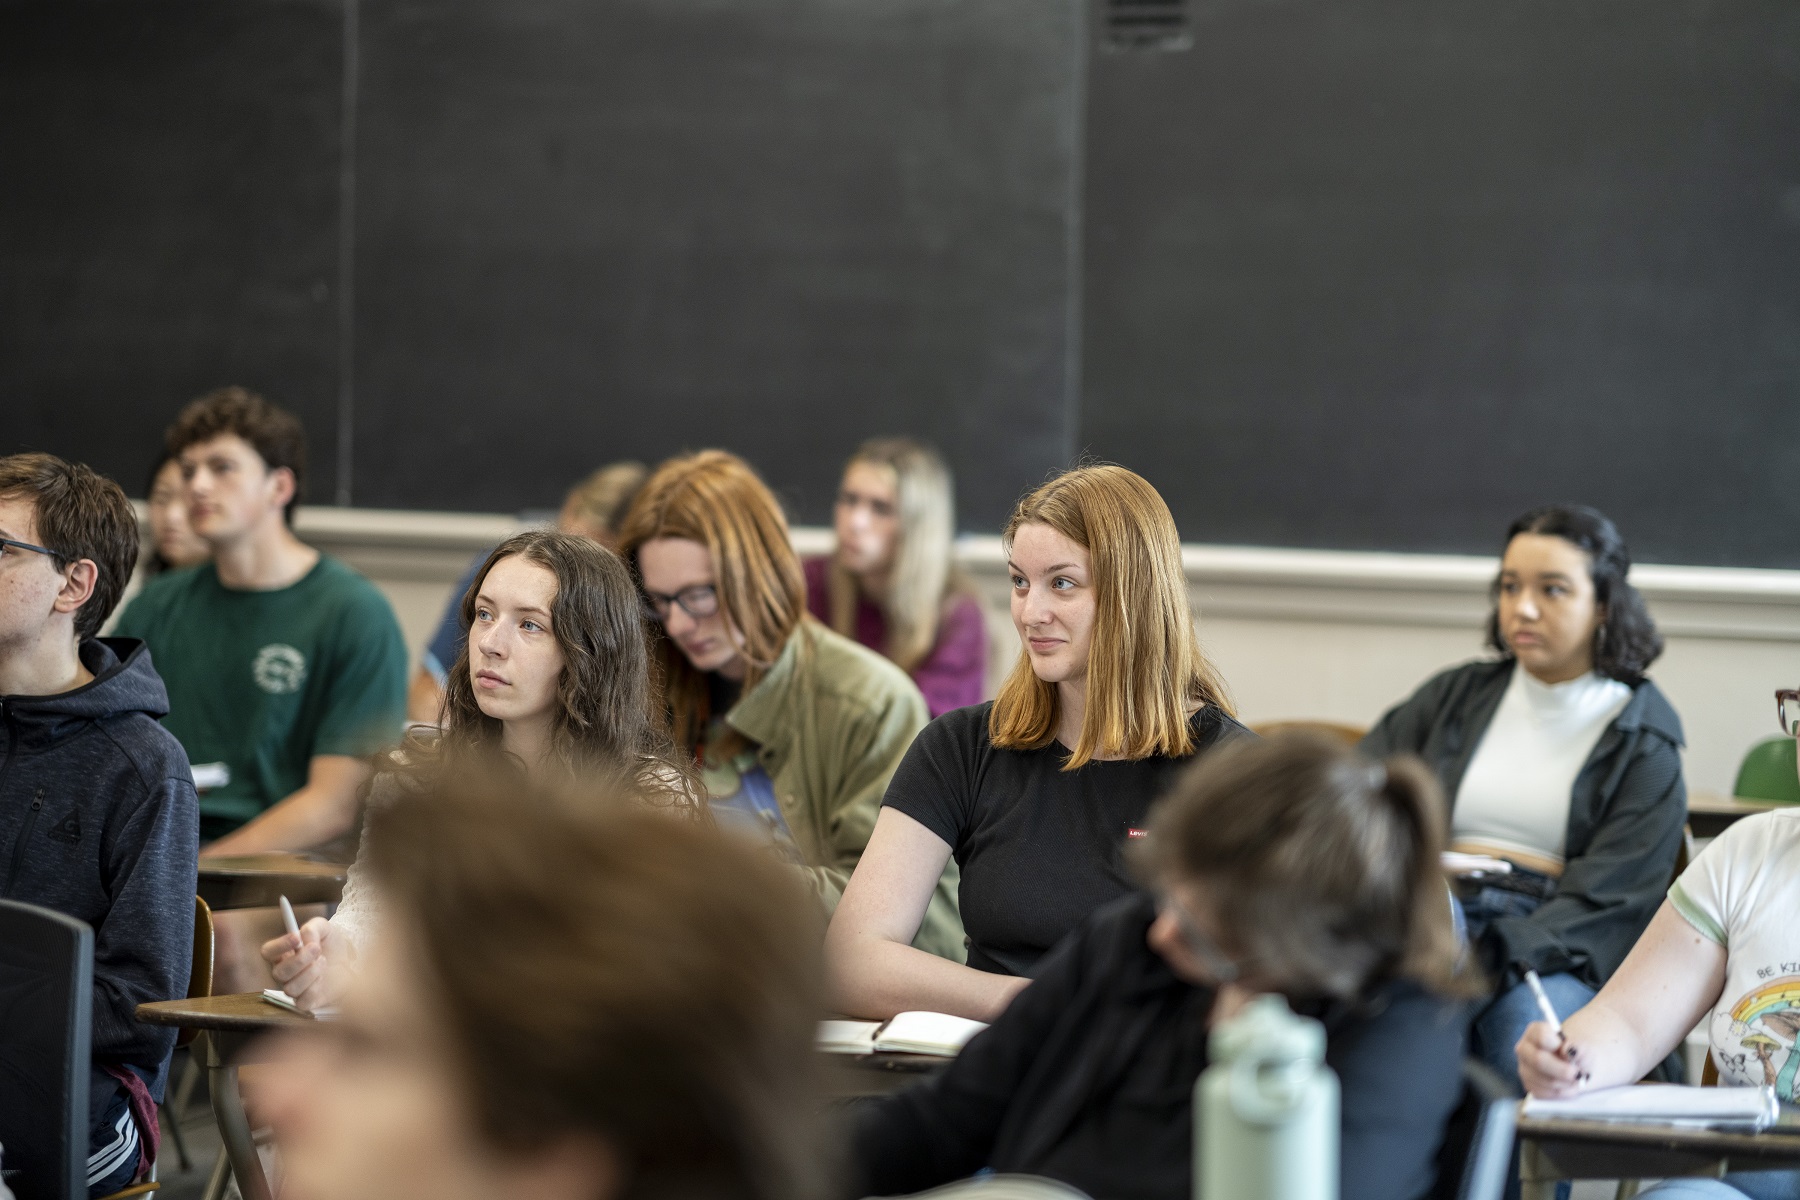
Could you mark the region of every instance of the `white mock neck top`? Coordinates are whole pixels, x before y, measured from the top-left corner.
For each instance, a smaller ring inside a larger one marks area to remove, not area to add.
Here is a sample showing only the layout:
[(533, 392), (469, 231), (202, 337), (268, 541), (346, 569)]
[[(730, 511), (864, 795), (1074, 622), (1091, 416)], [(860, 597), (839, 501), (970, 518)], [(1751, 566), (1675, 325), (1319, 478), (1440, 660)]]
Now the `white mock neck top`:
[(1627, 684), (1592, 673), (1553, 686), (1537, 680), (1521, 665), (1515, 664), (1511, 681), (1468, 766), (1455, 797), (1452, 814), (1452, 840), (1476, 839), (1502, 850), (1513, 849), (1562, 862), (1574, 781), (1604, 732), (1628, 705), (1633, 691)]

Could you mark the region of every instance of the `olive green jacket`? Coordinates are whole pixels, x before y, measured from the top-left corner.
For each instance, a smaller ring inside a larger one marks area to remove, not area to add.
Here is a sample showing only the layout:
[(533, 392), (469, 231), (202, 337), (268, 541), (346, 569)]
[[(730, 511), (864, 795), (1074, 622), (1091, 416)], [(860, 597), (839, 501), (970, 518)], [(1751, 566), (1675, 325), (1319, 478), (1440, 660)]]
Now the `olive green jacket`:
[[(758, 759), (769, 776), (787, 825), (808, 865), (806, 871), (828, 911), (833, 910), (871, 835), (888, 782), (928, 716), (925, 700), (909, 676), (892, 662), (805, 617), (773, 666), (726, 714), (726, 723), (757, 746)], [(960, 963), (966, 955), (958, 898), (959, 868), (951, 860), (937, 884), (914, 946)]]

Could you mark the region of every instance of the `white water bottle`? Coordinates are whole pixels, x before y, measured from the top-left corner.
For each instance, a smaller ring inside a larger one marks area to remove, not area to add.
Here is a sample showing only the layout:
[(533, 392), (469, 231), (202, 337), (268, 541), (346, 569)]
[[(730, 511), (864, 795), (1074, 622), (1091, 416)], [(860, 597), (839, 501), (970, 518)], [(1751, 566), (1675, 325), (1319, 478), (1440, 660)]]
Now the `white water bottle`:
[(1209, 1040), (1210, 1065), (1194, 1086), (1194, 1195), (1197, 1200), (1337, 1200), (1339, 1185), (1340, 1088), (1334, 1072), (1324, 1064), (1325, 1032), (1320, 1022), (1294, 1015), (1280, 995), (1262, 995), (1249, 1002), (1238, 1014), (1212, 1031)]

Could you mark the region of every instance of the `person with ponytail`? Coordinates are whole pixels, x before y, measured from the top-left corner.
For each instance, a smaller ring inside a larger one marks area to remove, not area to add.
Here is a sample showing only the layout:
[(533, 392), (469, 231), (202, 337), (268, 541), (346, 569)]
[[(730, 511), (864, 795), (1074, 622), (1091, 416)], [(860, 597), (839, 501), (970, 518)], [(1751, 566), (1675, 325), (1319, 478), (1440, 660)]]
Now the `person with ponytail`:
[(1680, 718), (1646, 672), (1663, 645), (1640, 595), (1628, 581), (1630, 554), (1613, 523), (1591, 507), (1549, 506), (1526, 512), (1508, 528), (1487, 635), (1498, 656), (1445, 670), (1384, 716), (1362, 743), (1369, 754), (1417, 753), (1434, 769), (1449, 801), (1452, 849), (1507, 860), (1511, 870), (1465, 878), (1457, 883), (1474, 949), (1497, 994), (1473, 1025), (1472, 1052), (1504, 1077), (1518, 1079), (1513, 1047), (1539, 1011), (1522, 971), (1535, 970), (1559, 1015), (1565, 1017), (1594, 997), (1649, 924), (1673, 875), (1686, 815)]
[[(652, 701), (648, 636), (635, 584), (619, 556), (581, 535), (539, 530), (516, 534), (494, 549), (476, 571), (460, 605), (463, 639), (446, 683), (442, 727), (416, 731), (384, 761), (369, 785), (368, 806), (378, 810), (445, 777), (475, 771), (554, 787), (569, 784), (635, 796), (645, 804), (689, 819), (700, 812), (696, 785), (674, 756), (661, 712)], [(331, 919), (309, 919), (298, 933), (265, 941), (260, 950), (276, 981), (307, 1010), (331, 1004), (380, 918), (375, 896), (365, 884), (361, 843), (340, 906)]]
[[(778, 500), (746, 462), (724, 451), (709, 450), (667, 460), (640, 490), (621, 527), (620, 553), (634, 570), (649, 614), (663, 635), (656, 644), (664, 706), (680, 751), (698, 765), (711, 812), (720, 823), (764, 840), (810, 881), (827, 914), (835, 906), (867, 843), (885, 789), (909, 744), (927, 719), (923, 696), (894, 663), (827, 629), (805, 611), (803, 574)], [(957, 910), (957, 871), (939, 862), (908, 940), (926, 959), (963, 961), (964, 932)]]
[(955, 532), (954, 483), (943, 458), (929, 446), (904, 438), (876, 438), (862, 444), (846, 466), (834, 509), (835, 551), (832, 557), (805, 561), (808, 609), (837, 632), (885, 655), (909, 673), (925, 697), (931, 717), (982, 701), (988, 644), (981, 604), (952, 561)]
[(1411, 757), (1374, 762), (1330, 740), (1294, 734), (1225, 746), (1190, 768), (1157, 808), (1131, 856), (1145, 887), (1097, 910), (1037, 966), (1037, 979), (938, 1076), (858, 1112), (844, 1197), (914, 1193), (988, 1168), (1060, 1179), (1091, 1196), (1183, 1200), (1193, 1196), (1192, 1091), (1209, 1062), (1208, 1034), (1257, 994), (1275, 994), (1325, 1027), (1325, 1061), (1341, 1082), (1339, 1194), (1359, 1200), (1415, 1200), (1430, 1193), (1445, 1125), (1458, 1102), (1471, 980), (1463, 976), (1440, 866), (1444, 808), (1431, 774)]
[[(867, 849), (827, 932), (827, 959), (840, 1009), (851, 1015), (878, 1019), (919, 1008), (990, 1021), (1028, 984), (1042, 955), (1094, 910), (1133, 889), (1122, 850), (1144, 832), (1150, 807), (1191, 757), (1248, 731), (1232, 717), (1221, 681), (1196, 640), (1175, 522), (1150, 483), (1118, 465), (1096, 465), (1067, 471), (1024, 497), (1004, 530), (1021, 655), (994, 702), (941, 715), (918, 736), (890, 785)], [(961, 870), (961, 910), (969, 941), (967, 965), (937, 961), (908, 948), (939, 873), (952, 858)]]

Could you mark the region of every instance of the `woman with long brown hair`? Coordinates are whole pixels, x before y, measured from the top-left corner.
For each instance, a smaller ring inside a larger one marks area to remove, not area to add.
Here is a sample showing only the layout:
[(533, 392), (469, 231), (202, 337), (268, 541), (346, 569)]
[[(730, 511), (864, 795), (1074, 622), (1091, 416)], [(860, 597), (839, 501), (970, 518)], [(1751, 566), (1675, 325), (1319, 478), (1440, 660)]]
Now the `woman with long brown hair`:
[[(372, 779), (368, 802), (376, 808), (443, 771), (500, 767), (544, 780), (575, 779), (633, 790), (652, 805), (691, 809), (695, 804), (686, 772), (672, 759), (666, 733), (652, 701), (648, 641), (635, 585), (619, 557), (583, 536), (533, 530), (513, 536), (491, 552), (461, 601), (462, 622), (468, 636), (447, 681), (441, 731), (412, 735)], [(329, 968), (353, 955), (376, 913), (354, 865), (337, 915), (265, 943), (262, 952), (278, 982), (307, 1008), (327, 1004), (336, 988)]]
[[(826, 952), (840, 1007), (857, 1016), (886, 1017), (908, 1009), (930, 1009), (991, 1021), (1027, 983), (1039, 958), (1094, 909), (1132, 890), (1121, 849), (1145, 829), (1150, 805), (1186, 761), (1222, 740), (1249, 733), (1230, 714), (1224, 687), (1196, 641), (1174, 518), (1151, 484), (1121, 466), (1103, 465), (1071, 469), (1022, 499), (1004, 531), (1012, 582), (1012, 615), (1022, 644), (1020, 658), (993, 703), (946, 713), (919, 735), (890, 786), (868, 847), (829, 929)], [(908, 947), (933, 880), (952, 857), (961, 869), (961, 908), (969, 939), (968, 966), (937, 962)]]
[(909, 673), (924, 694), (931, 716), (981, 702), (985, 677), (987, 637), (980, 601), (952, 561), (955, 532), (954, 485), (949, 469), (936, 450), (912, 439), (887, 437), (865, 441), (847, 463), (834, 508), (835, 551), (831, 557), (806, 561), (807, 608), (837, 632), (885, 655)]
[[(663, 694), (678, 747), (698, 762), (714, 816), (765, 837), (810, 879), (828, 910), (835, 905), (866, 844), (889, 779), (927, 715), (921, 693), (895, 664), (820, 625), (805, 613), (803, 575), (779, 503), (746, 462), (731, 454), (710, 450), (670, 460), (659, 467), (636, 498), (621, 530), (621, 555), (635, 568), (645, 599), (665, 634), (658, 644)], [(956, 873), (940, 862), (920, 901), (918, 921), (906, 940), (927, 954), (962, 959), (963, 932), (956, 908)]]

